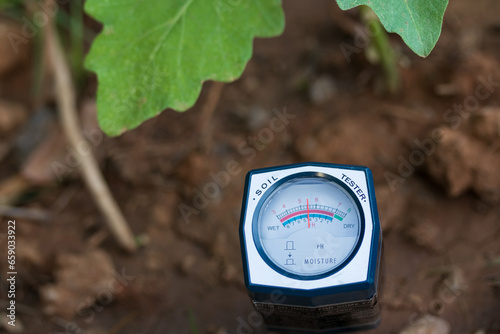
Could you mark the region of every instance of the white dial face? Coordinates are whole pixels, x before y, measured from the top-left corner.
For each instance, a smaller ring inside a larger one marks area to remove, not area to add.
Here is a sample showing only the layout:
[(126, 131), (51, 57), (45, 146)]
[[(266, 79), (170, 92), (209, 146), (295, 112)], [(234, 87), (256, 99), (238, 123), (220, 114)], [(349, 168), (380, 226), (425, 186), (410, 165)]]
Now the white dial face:
[(357, 202), (347, 189), (343, 187), (332, 177), (307, 175), (302, 173), (280, 184), (265, 197), (259, 211), (255, 213), (253, 230), (254, 240), (261, 255), (267, 263), (277, 271), (289, 276), (301, 279), (315, 279), (332, 273), (343, 267), (355, 254), (359, 246), (364, 225), (359, 211)]

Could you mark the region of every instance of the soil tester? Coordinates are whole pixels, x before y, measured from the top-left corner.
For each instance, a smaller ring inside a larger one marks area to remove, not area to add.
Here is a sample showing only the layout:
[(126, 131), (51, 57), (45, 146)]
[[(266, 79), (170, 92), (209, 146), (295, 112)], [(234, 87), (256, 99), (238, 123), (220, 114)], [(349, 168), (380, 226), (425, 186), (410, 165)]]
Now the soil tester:
[(259, 311), (270, 328), (297, 330), (308, 333), (370, 328), (379, 323), (378, 278), (382, 239), (371, 172), (367, 167), (313, 163), (303, 163), (249, 171), (247, 175), (240, 226), (240, 233), (245, 283), (255, 308)]

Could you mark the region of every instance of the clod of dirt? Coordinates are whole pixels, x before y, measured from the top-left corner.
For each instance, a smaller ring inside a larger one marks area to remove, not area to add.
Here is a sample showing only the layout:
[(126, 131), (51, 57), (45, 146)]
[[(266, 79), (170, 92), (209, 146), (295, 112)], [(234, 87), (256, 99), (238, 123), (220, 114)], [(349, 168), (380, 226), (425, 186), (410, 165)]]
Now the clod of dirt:
[[(100, 163), (104, 160), (104, 150), (99, 149), (105, 138), (97, 123), (97, 115), (95, 102), (87, 100), (82, 103), (81, 110), (82, 133), (86, 141), (79, 143), (76, 149), (70, 147), (61, 127), (51, 110), (42, 110), (38, 111), (24, 130), (18, 141), (18, 148), (24, 161), (21, 171), (22, 176), (31, 183), (37, 185), (44, 185), (56, 181), (60, 181), (77, 177), (79, 168), (82, 161), (88, 154), (92, 153)], [(30, 142), (32, 134), (36, 133), (36, 141)]]
[[(70, 154), (64, 151), (67, 141), (59, 126), (55, 124), (53, 130), (40, 144), (31, 154), (24, 163), (21, 170), (21, 175), (32, 184), (37, 185), (44, 185), (52, 182), (60, 176), (60, 181), (76, 175), (77, 169), (67, 166), (65, 160)], [(74, 159), (75, 167), (77, 163), (76, 155)]]
[(420, 277), (428, 277), (438, 275), (439, 279), (435, 282), (433, 294), (438, 302), (432, 303), (431, 312), (438, 314), (444, 310), (444, 305), (452, 303), (464, 293), (468, 288), (468, 280), (464, 272), (460, 267), (454, 266), (449, 267), (447, 266), (437, 267), (431, 268)]
[(78, 313), (89, 307), (91, 307), (101, 299), (106, 298), (106, 302), (109, 303), (113, 293), (117, 289), (115, 285), (120, 283), (114, 276), (115, 271), (112, 262), (111, 258), (106, 252), (99, 250), (92, 250), (85, 254), (77, 255), (61, 254), (57, 259), (57, 264), (58, 268), (55, 274), (56, 280), (55, 284), (46, 285), (40, 288), (40, 293), (43, 303), (43, 309), (44, 313), (50, 316), (59, 316), (69, 320)]
[(196, 259), (194, 256), (190, 255), (185, 255), (181, 260), (178, 266), (180, 272), (185, 275), (187, 276), (188, 275), (195, 264), (196, 263)]
[(217, 285), (220, 268), (219, 262), (217, 259), (200, 256), (196, 257), (191, 255), (186, 255), (181, 259), (180, 259), (176, 265), (177, 269), (179, 273), (186, 277), (194, 278), (198, 279), (208, 286), (213, 287)]
[(451, 196), (459, 196), (468, 190), (472, 190), (485, 200), (493, 202), (500, 200), (500, 176), (498, 172), (500, 165), (500, 109), (489, 109), (481, 110), (471, 117), (463, 128), (455, 130), (445, 127), (440, 127), (441, 139), (436, 145), (435, 151), (426, 161), (427, 171), (434, 180), (444, 186)]
[(25, 107), (20, 104), (3, 100), (0, 100), (0, 133), (5, 133), (10, 131), (20, 125), (25, 121), (27, 113)]
[(23, 324), (17, 316), (16, 319), (15, 326), (10, 325), (9, 322), (10, 320), (3, 313), (1, 317), (0, 315), (0, 328), (4, 328), (7, 333), (25, 333), (24, 329), (25, 329)]
[(245, 119), (248, 127), (252, 131), (258, 131), (268, 125), (271, 118), (274, 115), (266, 109), (259, 105), (249, 108), (251, 109), (239, 112), (238, 113), (241, 117)]
[(190, 187), (200, 187), (202, 192), (204, 186), (213, 181), (211, 180), (209, 173), (212, 171), (216, 171), (218, 166), (205, 155), (198, 153), (191, 153), (186, 159), (181, 162), (177, 171), (177, 177)]
[(449, 272), (444, 275), (442, 279), (439, 283), (438, 289), (435, 294), (444, 301), (453, 301), (464, 292), (467, 288), (467, 281), (463, 270), (457, 267), (453, 267)]
[(173, 191), (168, 192), (163, 192), (159, 195), (157, 203), (154, 206), (153, 211), (154, 226), (160, 228), (169, 228), (171, 227), (178, 212), (179, 198), (178, 194)]
[(427, 220), (422, 220), (424, 221), (419, 221), (411, 225), (406, 231), (406, 235), (417, 245), (437, 252), (441, 251), (444, 247), (442, 240), (441, 230), (437, 225)]
[[(457, 91), (463, 96), (474, 96), (477, 94), (479, 86), (484, 86), (484, 82), (491, 78), (495, 83), (500, 76), (500, 69), (497, 57), (481, 52), (474, 52), (474, 53), (464, 58), (456, 69), (451, 82), (457, 87)], [(494, 94), (498, 92), (493, 92)]]
[(311, 100), (314, 104), (320, 105), (327, 102), (333, 98), (337, 90), (335, 82), (331, 77), (327, 76), (321, 76), (314, 81), (310, 87), (309, 96)]
[(366, 124), (378, 124), (379, 120), (375, 114), (362, 113), (348, 117), (335, 117), (327, 120), (323, 119), (312, 119), (309, 127), (312, 131), (303, 131), (303, 123), (294, 130), (294, 146), (301, 160), (317, 161), (368, 166), (372, 169), (374, 175), (382, 175), (386, 169), (380, 162), (397, 155), (401, 147), (399, 142), (395, 141), (390, 126), (367, 127)]
[(480, 112), (472, 114), (470, 120), (468, 124), (469, 132), (474, 136), (482, 141), (487, 144), (489, 143), (492, 144), (497, 143), (500, 139), (500, 108), (487, 107), (489, 108), (482, 108)]
[(22, 177), (18, 175), (14, 176), (0, 182), (0, 205), (4, 205), (8, 206), (14, 203), (19, 200), (20, 195), (30, 188), (30, 184)]
[(239, 282), (240, 280), (241, 274), (238, 270), (234, 265), (235, 261), (234, 257), (234, 253), (232, 250), (236, 249), (239, 245), (235, 244), (235, 239), (228, 235), (224, 232), (218, 232), (215, 238), (215, 242), (213, 245), (212, 252), (216, 259), (220, 260), (221, 270), (220, 277), (223, 282)]
[(38, 240), (32, 240), (28, 241), (22, 238), (20, 238), (16, 240), (17, 242), (17, 246), (16, 250), (17, 260), (25, 266), (27, 265), (32, 266), (35, 268), (40, 268), (45, 264), (45, 259), (41, 251), (40, 246)]
[(448, 322), (441, 318), (427, 314), (422, 316), (414, 321), (408, 326), (401, 331), (400, 330), (400, 334), (448, 334), (450, 331), (450, 326)]
[(32, 153), (46, 138), (50, 136), (58, 126), (56, 111), (48, 108), (41, 108), (36, 110), (26, 123), (20, 130), (15, 141), (15, 146), (16, 152), (21, 161), (25, 161)]
[(21, 24), (1, 16), (0, 21), (0, 76), (11, 70), (24, 60), (27, 60), (28, 52), (25, 43), (19, 43), (13, 42), (17, 39), (22, 38)]
[(406, 203), (405, 199), (402, 194), (395, 191), (391, 191), (390, 187), (385, 185), (379, 185), (376, 189), (377, 206), (378, 206), (380, 222), (384, 232), (388, 231), (401, 220), (403, 219), (402, 215), (404, 214), (406, 208), (405, 203)]

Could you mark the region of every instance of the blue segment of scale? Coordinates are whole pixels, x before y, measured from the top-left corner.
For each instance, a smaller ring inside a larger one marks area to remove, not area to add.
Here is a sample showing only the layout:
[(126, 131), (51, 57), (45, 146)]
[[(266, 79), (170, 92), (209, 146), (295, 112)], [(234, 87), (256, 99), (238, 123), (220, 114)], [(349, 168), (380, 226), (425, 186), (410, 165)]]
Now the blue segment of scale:
[[(299, 215), (291, 218), (281, 223), (285, 226), (297, 220), (303, 219), (307, 219), (307, 214), (302, 214), (304, 215)], [(324, 219), (328, 221), (328, 222), (332, 222), (333, 221), (333, 217), (325, 215), (319, 214), (310, 214), (310, 217), (311, 219), (315, 218)]]

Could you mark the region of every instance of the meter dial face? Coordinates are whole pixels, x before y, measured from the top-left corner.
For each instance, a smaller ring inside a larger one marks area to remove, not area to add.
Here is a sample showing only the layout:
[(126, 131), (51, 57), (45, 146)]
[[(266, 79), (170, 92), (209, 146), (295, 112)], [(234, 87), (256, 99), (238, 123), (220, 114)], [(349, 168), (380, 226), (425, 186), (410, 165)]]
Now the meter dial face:
[(364, 218), (361, 214), (361, 207), (354, 193), (338, 180), (328, 175), (316, 173), (300, 173), (285, 178), (266, 193), (259, 203), (253, 219), (253, 237), (258, 250), (262, 258), (275, 270), (287, 276), (300, 279), (317, 279), (330, 275), (344, 267), (355, 255), (361, 243), (364, 230)]

